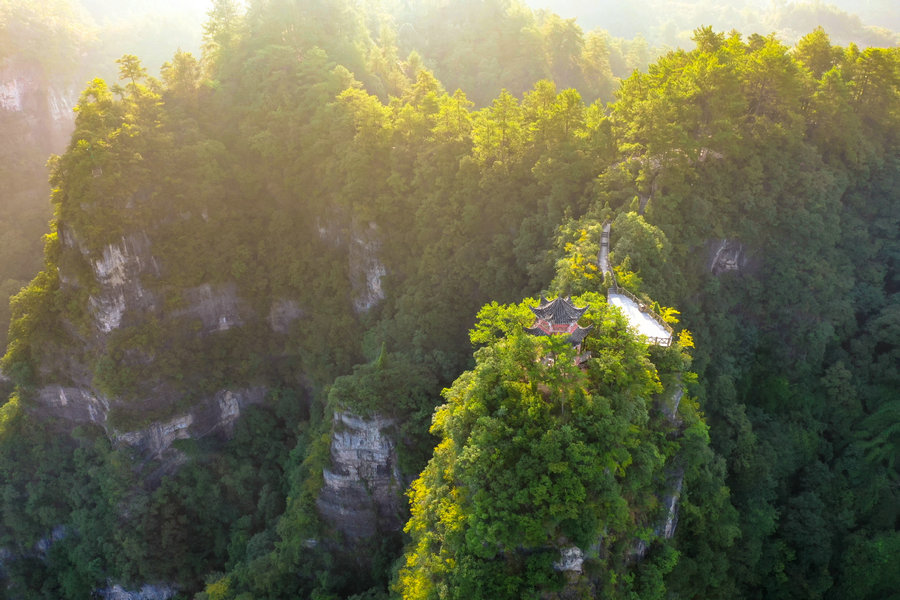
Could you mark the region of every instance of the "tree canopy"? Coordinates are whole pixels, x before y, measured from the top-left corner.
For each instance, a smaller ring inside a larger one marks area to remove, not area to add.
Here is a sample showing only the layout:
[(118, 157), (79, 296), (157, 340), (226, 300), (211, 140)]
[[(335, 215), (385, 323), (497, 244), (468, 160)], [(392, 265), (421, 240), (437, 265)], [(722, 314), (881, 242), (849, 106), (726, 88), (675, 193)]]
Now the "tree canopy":
[[(384, 597), (390, 592), (410, 597), (511, 597), (579, 591), (615, 597), (879, 598), (896, 587), (893, 570), (865, 571), (860, 564), (892, 565), (897, 554), (898, 220), (897, 216), (900, 54), (896, 48), (839, 47), (817, 29), (791, 49), (774, 37), (697, 29), (692, 50), (673, 50), (624, 80), (608, 106), (593, 100), (614, 88), (612, 42), (553, 15), (532, 13), (511, 2), (423, 3), (421, 28), (395, 27), (346, 2), (214, 3), (202, 57), (178, 51), (155, 79), (136, 55), (122, 57), (119, 84), (93, 79), (81, 94), (71, 143), (51, 164), (53, 220), (45, 241), (44, 268), (13, 300), (9, 342), (1, 367), (16, 389), (0, 410), (1, 543), (18, 554), (5, 570), (9, 594), (25, 598), (80, 598), (111, 581), (132, 585), (164, 581), (197, 598)], [(317, 501), (329, 463), (334, 411), (392, 417), (411, 499), (405, 552), (394, 536), (368, 540), (351, 555), (319, 516)], [(178, 469), (109, 440), (178, 415), (218, 392), (255, 386), (268, 389), (265, 405), (244, 412), (231, 439), (181, 440), (172, 450)], [(673, 349), (647, 347), (603, 301), (606, 285), (595, 264), (603, 224), (612, 222), (612, 262), (620, 282), (648, 303), (677, 307), (684, 331)], [(589, 360), (579, 369), (566, 342), (522, 333), (533, 317), (528, 307), (542, 292), (590, 304)], [(97, 309), (105, 289), (97, 263), (116, 253), (139, 256), (139, 302), (128, 300), (117, 327), (101, 327)], [(39, 394), (47, 385), (84, 389), (110, 403), (105, 428), (49, 420)], [(675, 473), (684, 473), (674, 539), (656, 532)], [(585, 551), (584, 571), (570, 580), (552, 567), (569, 546)], [(657, 409), (680, 385), (686, 392), (674, 416)], [(209, 303), (233, 319), (203, 320)], [(471, 44), (429, 34), (441, 25)], [(40, 540), (53, 538), (46, 556), (30, 552)]]

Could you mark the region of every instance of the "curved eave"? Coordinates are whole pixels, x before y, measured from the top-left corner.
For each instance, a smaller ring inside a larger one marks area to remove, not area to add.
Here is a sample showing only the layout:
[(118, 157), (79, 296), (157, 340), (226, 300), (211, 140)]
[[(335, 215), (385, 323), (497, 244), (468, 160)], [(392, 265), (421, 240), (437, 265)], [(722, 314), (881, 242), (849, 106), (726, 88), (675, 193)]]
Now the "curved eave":
[(593, 325), (586, 327), (581, 327), (579, 326), (577, 330), (571, 333), (569, 340), (573, 345), (577, 345), (582, 343), (587, 334), (593, 329)]
[(558, 297), (552, 301), (546, 302), (537, 307), (530, 307), (536, 317), (553, 323), (572, 323), (578, 321), (590, 306), (590, 304), (580, 308), (574, 306), (568, 298)]

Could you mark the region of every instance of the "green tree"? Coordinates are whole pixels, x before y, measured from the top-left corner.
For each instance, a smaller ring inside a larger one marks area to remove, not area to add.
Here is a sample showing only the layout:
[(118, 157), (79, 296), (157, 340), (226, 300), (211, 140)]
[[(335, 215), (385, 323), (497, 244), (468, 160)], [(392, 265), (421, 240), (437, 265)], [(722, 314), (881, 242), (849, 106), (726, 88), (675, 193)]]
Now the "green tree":
[(131, 80), (131, 87), (136, 87), (138, 82), (143, 80), (147, 75), (146, 69), (142, 67), (140, 60), (136, 55), (126, 54), (115, 61), (119, 66), (119, 74), (121, 80)]
[(561, 550), (573, 545), (588, 549), (602, 538), (600, 555), (589, 555), (599, 569), (584, 577), (582, 584), (618, 597), (657, 585), (652, 597), (665, 595), (664, 577), (675, 566), (674, 554), (655, 553), (638, 576), (625, 557), (634, 550), (635, 537), (651, 535), (645, 527), (656, 503), (651, 489), (676, 449), (652, 433), (653, 427), (668, 427), (653, 418), (650, 398), (662, 390), (655, 367), (645, 357), (646, 348), (621, 331), (624, 324), (597, 294), (585, 294), (572, 302), (592, 306), (584, 319), (595, 327), (584, 343), (592, 357), (582, 368), (575, 364), (575, 351), (564, 336), (534, 337), (523, 332), (529, 302), (511, 306), (487, 305), (482, 310), (472, 340), (488, 344), (475, 352), (476, 365), (443, 393), (447, 403), (436, 410), (431, 429), (442, 437), (430, 462), (410, 490), (412, 516), (405, 530), (412, 536), (395, 585), (402, 598), (458, 597), (488, 589), (499, 597), (518, 597), (539, 592), (550, 593), (562, 587), (562, 576), (551, 567)]
[(238, 2), (234, 0), (215, 0), (207, 14), (208, 20), (203, 27), (203, 61), (208, 72), (213, 69), (217, 68), (218, 63), (224, 59), (224, 54), (233, 49), (242, 35), (243, 19)]
[(842, 54), (841, 50), (832, 46), (829, 38), (822, 27), (818, 27), (811, 33), (803, 37), (797, 42), (795, 54), (798, 60), (806, 66), (817, 79), (841, 62)]

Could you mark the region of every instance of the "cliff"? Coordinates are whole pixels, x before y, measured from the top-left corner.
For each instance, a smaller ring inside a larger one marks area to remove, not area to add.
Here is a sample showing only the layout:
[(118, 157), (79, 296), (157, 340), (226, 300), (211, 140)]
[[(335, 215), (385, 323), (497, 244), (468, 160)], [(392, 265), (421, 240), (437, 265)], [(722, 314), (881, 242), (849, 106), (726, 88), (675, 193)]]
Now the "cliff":
[(562, 336), (536, 336), (523, 326), (535, 321), (533, 302), (484, 308), (474, 330), (485, 347), (475, 353), (475, 367), (458, 378), (443, 394), (446, 403), (435, 411), (432, 428), (441, 437), (432, 458), (410, 489), (411, 518), (406, 528), (412, 538), (398, 574), (403, 597), (424, 598), (444, 586), (456, 590), (468, 585), (504, 590), (507, 598), (536, 594), (542, 598), (611, 597), (647, 573), (665, 573), (672, 568), (679, 508), (687, 482), (684, 472), (700, 463), (695, 449), (704, 446), (693, 403), (683, 400), (682, 379), (690, 359), (678, 343), (648, 346), (645, 339), (632, 330), (622, 313), (595, 291), (570, 298), (573, 306), (585, 308), (578, 325), (591, 330), (576, 349)]
[[(152, 254), (152, 243), (146, 231), (135, 231), (95, 252), (89, 250), (74, 230), (61, 224), (59, 228), (62, 249), (91, 266), (89, 274), (68, 266), (78, 262), (70, 259), (59, 268), (60, 291), (87, 300), (80, 308), (89, 319), (80, 325), (78, 310), (60, 316), (64, 327), (73, 333), (73, 339), (59, 341), (72, 347), (69, 361), (60, 364), (51, 353), (39, 367), (43, 380), (35, 395), (40, 413), (76, 424), (89, 422), (102, 426), (116, 442), (136, 447), (147, 456), (161, 458), (175, 440), (228, 432), (244, 406), (261, 402), (265, 395), (265, 385), (234, 387), (212, 391), (186, 403), (186, 388), (153, 367), (166, 358), (157, 344), (126, 348), (117, 345), (123, 332), (139, 331), (157, 322), (172, 328), (186, 322), (195, 322), (199, 326), (190, 336), (199, 339), (240, 326), (251, 316), (251, 311), (238, 295), (235, 284), (216, 285), (206, 284), (179, 290), (164, 287), (162, 263)], [(117, 358), (115, 369), (140, 368), (142, 372), (157, 373), (142, 381), (141, 389), (118, 393), (121, 387), (109, 383), (115, 378), (96, 365), (110, 359), (111, 354)], [(175, 292), (184, 300), (173, 309), (168, 297)], [(122, 424), (121, 414), (136, 414)], [(142, 427), (128, 426), (135, 421), (144, 423)], [(120, 419), (110, 419), (118, 412)]]
[(382, 280), (388, 272), (378, 256), (381, 245), (378, 228), (375, 222), (370, 222), (368, 227), (363, 228), (354, 224), (354, 234), (351, 240), (349, 250), (350, 275), (354, 293), (353, 304), (356, 313), (365, 313), (385, 298)]
[(43, 416), (60, 419), (72, 425), (91, 423), (102, 427), (114, 442), (136, 448), (144, 457), (160, 459), (166, 456), (174, 441), (181, 439), (198, 438), (214, 435), (229, 435), (235, 422), (249, 405), (263, 403), (265, 396), (265, 388), (259, 387), (236, 390), (222, 390), (198, 401), (186, 412), (164, 420), (154, 421), (141, 429), (121, 430), (109, 423), (110, 400), (101, 395), (94, 395), (89, 389), (48, 385), (39, 389), (36, 394), (37, 405), (31, 409)]
[(323, 471), (324, 483), (316, 502), (321, 518), (335, 530), (340, 532), (351, 546), (365, 541), (372, 542), (376, 535), (397, 533), (402, 526), (403, 484), (398, 466), (395, 444), (390, 431), (396, 424), (394, 420), (377, 416), (364, 418), (345, 412), (338, 412), (334, 414), (331, 436), (331, 464)]
[[(656, 493), (659, 509), (655, 518), (644, 519), (647, 525), (641, 537), (632, 540), (626, 555), (627, 561), (633, 563), (640, 562), (646, 558), (654, 541), (668, 541), (674, 538), (678, 522), (679, 501), (684, 483), (684, 457), (677, 455), (670, 458), (662, 475), (663, 483)], [(560, 548), (559, 557), (553, 564), (554, 570), (565, 574), (569, 586), (559, 597), (565, 598), (567, 593), (575, 594), (577, 589), (595, 584), (588, 577), (584, 577), (584, 564), (586, 560), (596, 560), (609, 549), (605, 546), (604, 536), (600, 536), (592, 546), (582, 548), (574, 545), (568, 545)], [(684, 394), (684, 384), (676, 383), (655, 398), (655, 409), (665, 420), (670, 428), (666, 436), (673, 440), (677, 440), (683, 435), (682, 422), (679, 416), (679, 407)]]
[(0, 119), (19, 119), (26, 125), (18, 139), (13, 140), (18, 146), (25, 145), (36, 149), (45, 156), (52, 152), (58, 152), (65, 147), (74, 124), (73, 108), (78, 96), (77, 90), (72, 86), (54, 80), (39, 63), (21, 58), (8, 57), (0, 60)]
[(73, 105), (78, 94), (59, 77), (48, 73), (40, 62), (14, 56), (3, 57), (0, 50), (0, 188), (2, 195), (2, 210), (0, 214), (0, 329), (0, 348), (5, 348), (9, 321), (8, 298), (28, 282), (41, 267), (41, 237), (45, 232), (51, 212), (47, 199), (50, 191), (45, 166), (49, 155), (63, 150), (74, 125)]

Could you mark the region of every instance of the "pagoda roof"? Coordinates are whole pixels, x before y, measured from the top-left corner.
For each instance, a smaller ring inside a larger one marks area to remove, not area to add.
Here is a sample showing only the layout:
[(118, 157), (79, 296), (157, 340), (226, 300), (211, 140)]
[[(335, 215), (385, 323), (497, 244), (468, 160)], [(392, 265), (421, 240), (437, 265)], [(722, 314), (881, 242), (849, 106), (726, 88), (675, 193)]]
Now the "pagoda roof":
[(590, 305), (580, 308), (574, 306), (569, 298), (558, 297), (551, 302), (542, 297), (540, 306), (531, 308), (536, 317), (535, 323), (530, 327), (523, 329), (531, 335), (546, 336), (560, 334), (569, 334), (569, 342), (574, 345), (580, 344), (593, 326), (585, 327), (579, 326), (577, 322)]
[(545, 298), (541, 297), (541, 304), (537, 307), (531, 307), (532, 311), (538, 319), (542, 319), (554, 324), (571, 323), (577, 322), (589, 307), (589, 304), (582, 308), (578, 308), (573, 305), (569, 297), (559, 297), (549, 302)]

